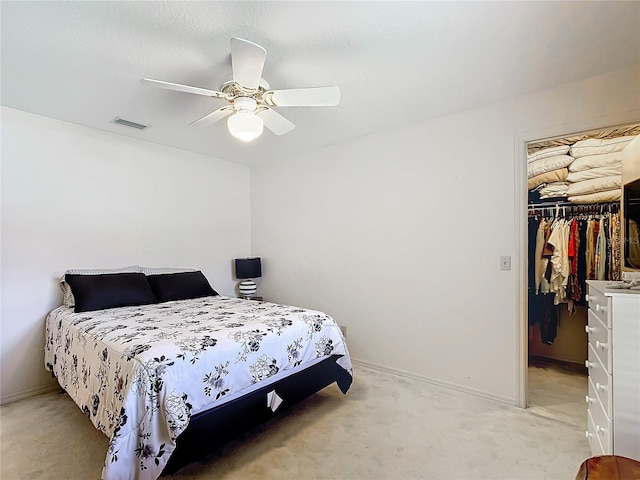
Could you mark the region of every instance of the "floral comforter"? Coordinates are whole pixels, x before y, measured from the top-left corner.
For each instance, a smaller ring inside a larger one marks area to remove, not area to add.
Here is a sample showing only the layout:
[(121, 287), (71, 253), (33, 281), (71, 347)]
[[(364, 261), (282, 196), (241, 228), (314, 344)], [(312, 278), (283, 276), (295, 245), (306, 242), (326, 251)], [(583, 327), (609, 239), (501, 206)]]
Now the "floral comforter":
[(177, 436), (186, 428), (192, 412), (203, 411), (271, 376), (332, 354), (343, 354), (340, 365), (351, 374), (351, 364), (344, 339), (336, 322), (325, 313), (294, 307), (218, 296), (158, 304), (78, 313), (67, 307), (59, 307), (50, 312), (46, 320), (45, 365), (98, 429), (111, 438), (102, 476), (105, 480), (124, 479), (156, 479), (161, 473), (175, 447)]

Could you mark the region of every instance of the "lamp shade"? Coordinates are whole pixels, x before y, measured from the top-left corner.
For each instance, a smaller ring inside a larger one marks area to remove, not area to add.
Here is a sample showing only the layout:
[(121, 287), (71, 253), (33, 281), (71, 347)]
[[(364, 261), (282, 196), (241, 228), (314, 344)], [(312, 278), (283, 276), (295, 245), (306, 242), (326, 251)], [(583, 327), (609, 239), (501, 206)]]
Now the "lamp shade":
[(246, 142), (253, 140), (262, 134), (263, 130), (263, 120), (257, 115), (251, 112), (241, 110), (227, 118), (227, 127), (230, 133), (235, 137)]
[(249, 258), (235, 259), (235, 266), (236, 278), (240, 279), (257, 278), (262, 277), (261, 265), (261, 261), (260, 257), (255, 257), (253, 258)]

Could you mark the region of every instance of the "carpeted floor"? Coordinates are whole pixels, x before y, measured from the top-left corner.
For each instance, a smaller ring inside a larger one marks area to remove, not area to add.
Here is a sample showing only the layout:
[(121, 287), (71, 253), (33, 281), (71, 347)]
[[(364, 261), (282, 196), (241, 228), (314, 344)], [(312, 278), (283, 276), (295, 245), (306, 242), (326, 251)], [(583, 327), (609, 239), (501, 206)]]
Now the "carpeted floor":
[(584, 365), (560, 362), (532, 356), (529, 360), (528, 377), (528, 402), (531, 412), (550, 418), (565, 422), (580, 427), (583, 431), (587, 429), (587, 409), (584, 397), (588, 394), (588, 377)]
[[(356, 366), (354, 383), (350, 392), (344, 397), (334, 384), (277, 418), (201, 461), (162, 479), (233, 479), (252, 480), (279, 479), (375, 479), (505, 479), (572, 480), (580, 464), (589, 454), (583, 426), (537, 414), (530, 409), (524, 410), (412, 380)], [(0, 476), (2, 480), (25, 479), (99, 479), (108, 442), (65, 394), (49, 393), (0, 407)]]

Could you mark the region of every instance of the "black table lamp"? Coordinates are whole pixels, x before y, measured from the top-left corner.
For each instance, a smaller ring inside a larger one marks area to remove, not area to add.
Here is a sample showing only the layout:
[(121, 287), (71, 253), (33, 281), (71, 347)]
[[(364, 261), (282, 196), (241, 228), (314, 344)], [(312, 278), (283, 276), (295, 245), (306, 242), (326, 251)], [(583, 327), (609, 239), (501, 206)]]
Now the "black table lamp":
[(242, 280), (238, 286), (239, 292), (241, 296), (247, 298), (255, 295), (257, 289), (257, 285), (252, 279), (262, 277), (261, 265), (261, 261), (260, 257), (255, 257), (253, 258), (247, 258), (235, 259), (235, 270), (236, 278)]

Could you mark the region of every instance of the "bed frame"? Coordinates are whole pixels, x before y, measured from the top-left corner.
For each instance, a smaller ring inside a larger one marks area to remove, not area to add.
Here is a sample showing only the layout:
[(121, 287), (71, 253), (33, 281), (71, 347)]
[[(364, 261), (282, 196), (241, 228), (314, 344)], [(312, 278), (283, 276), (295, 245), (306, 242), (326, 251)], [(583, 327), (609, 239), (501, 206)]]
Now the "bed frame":
[[(187, 465), (214, 451), (238, 436), (265, 422), (331, 384), (336, 382), (343, 393), (347, 393), (352, 381), (352, 376), (336, 363), (342, 355), (333, 355), (310, 367), (222, 405), (193, 416), (188, 426), (177, 439), (177, 445), (162, 474), (172, 474)], [(281, 405), (274, 413), (267, 405), (266, 395), (273, 390), (284, 400)]]

